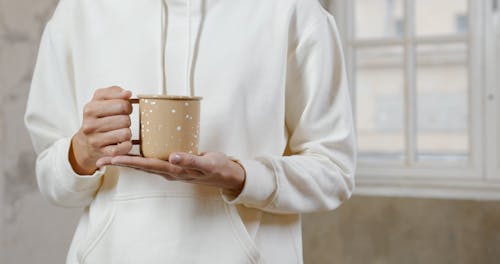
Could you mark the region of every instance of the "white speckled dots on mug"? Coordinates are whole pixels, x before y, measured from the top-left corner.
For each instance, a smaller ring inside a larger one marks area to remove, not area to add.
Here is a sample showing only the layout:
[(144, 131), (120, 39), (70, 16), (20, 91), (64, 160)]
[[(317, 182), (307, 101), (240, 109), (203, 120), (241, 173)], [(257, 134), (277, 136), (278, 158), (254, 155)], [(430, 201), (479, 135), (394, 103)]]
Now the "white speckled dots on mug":
[(169, 155), (173, 152), (184, 152), (198, 155), (200, 106), (201, 97), (177, 96), (147, 95), (139, 95), (140, 127), (140, 143), (141, 154), (145, 157), (168, 160)]

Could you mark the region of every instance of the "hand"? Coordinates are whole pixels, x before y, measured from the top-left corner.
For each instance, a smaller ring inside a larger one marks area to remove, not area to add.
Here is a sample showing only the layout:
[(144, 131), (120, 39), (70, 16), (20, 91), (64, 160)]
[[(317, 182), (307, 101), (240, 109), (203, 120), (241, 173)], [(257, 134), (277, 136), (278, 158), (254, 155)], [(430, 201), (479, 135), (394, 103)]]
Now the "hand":
[(169, 157), (169, 161), (165, 161), (157, 159), (134, 156), (120, 156), (103, 158), (98, 161), (98, 165), (114, 165), (130, 167), (158, 174), (169, 180), (179, 181), (213, 186), (225, 189), (237, 195), (241, 192), (245, 181), (245, 170), (240, 164), (232, 160), (223, 153), (213, 152), (205, 152), (198, 156), (185, 153), (172, 153)]
[(129, 116), (132, 111), (132, 107), (128, 100), (131, 96), (131, 92), (116, 86), (99, 89), (95, 92), (92, 100), (85, 105), (83, 112), (83, 120), (82, 125), (78, 132), (72, 137), (69, 158), (71, 164), (75, 172), (81, 175), (88, 175), (93, 174), (98, 167), (95, 163), (102, 157), (122, 155), (129, 153), (132, 147), (130, 126), (131, 122)]

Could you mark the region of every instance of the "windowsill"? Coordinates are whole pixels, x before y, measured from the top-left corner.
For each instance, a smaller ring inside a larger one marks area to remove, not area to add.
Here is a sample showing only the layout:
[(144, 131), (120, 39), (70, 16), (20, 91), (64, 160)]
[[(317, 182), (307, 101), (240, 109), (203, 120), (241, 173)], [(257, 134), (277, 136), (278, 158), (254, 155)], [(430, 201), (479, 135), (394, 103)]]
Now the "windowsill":
[(408, 197), (421, 198), (459, 199), (476, 200), (491, 200), (500, 201), (500, 180), (485, 180), (480, 177), (469, 179), (433, 178), (435, 179), (426, 178), (418, 179), (415, 177), (408, 179), (389, 177), (383, 178), (379, 176), (374, 176), (358, 175), (356, 181), (355, 195), (370, 196)]

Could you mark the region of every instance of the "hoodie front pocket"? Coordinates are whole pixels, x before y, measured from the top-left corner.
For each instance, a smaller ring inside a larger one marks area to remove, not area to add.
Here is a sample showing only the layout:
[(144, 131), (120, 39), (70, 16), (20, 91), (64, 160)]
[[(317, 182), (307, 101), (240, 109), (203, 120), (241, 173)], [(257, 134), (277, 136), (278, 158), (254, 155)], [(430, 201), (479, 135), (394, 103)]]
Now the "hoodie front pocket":
[(112, 212), (100, 231), (96, 233), (81, 254), (81, 263), (215, 263), (227, 264), (244, 263), (261, 263), (260, 254), (249, 236), (234, 207), (227, 205), (217, 196), (197, 197), (189, 197), (171, 196), (160, 194), (135, 196), (118, 198), (113, 201)]

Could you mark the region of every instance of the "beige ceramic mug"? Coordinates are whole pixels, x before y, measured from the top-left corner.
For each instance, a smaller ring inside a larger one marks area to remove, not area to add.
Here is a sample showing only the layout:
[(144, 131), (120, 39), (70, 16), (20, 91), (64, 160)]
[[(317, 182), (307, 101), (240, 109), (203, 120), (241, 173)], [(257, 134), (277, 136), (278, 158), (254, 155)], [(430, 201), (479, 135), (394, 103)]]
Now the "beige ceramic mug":
[(138, 98), (130, 99), (130, 103), (139, 105), (140, 119), (139, 140), (132, 140), (133, 144), (140, 145), (140, 152), (142, 156), (149, 158), (155, 158), (164, 160), (168, 160), (169, 155), (173, 152), (184, 152), (192, 154), (198, 154), (201, 97), (181, 96), (151, 95), (138, 95)]

